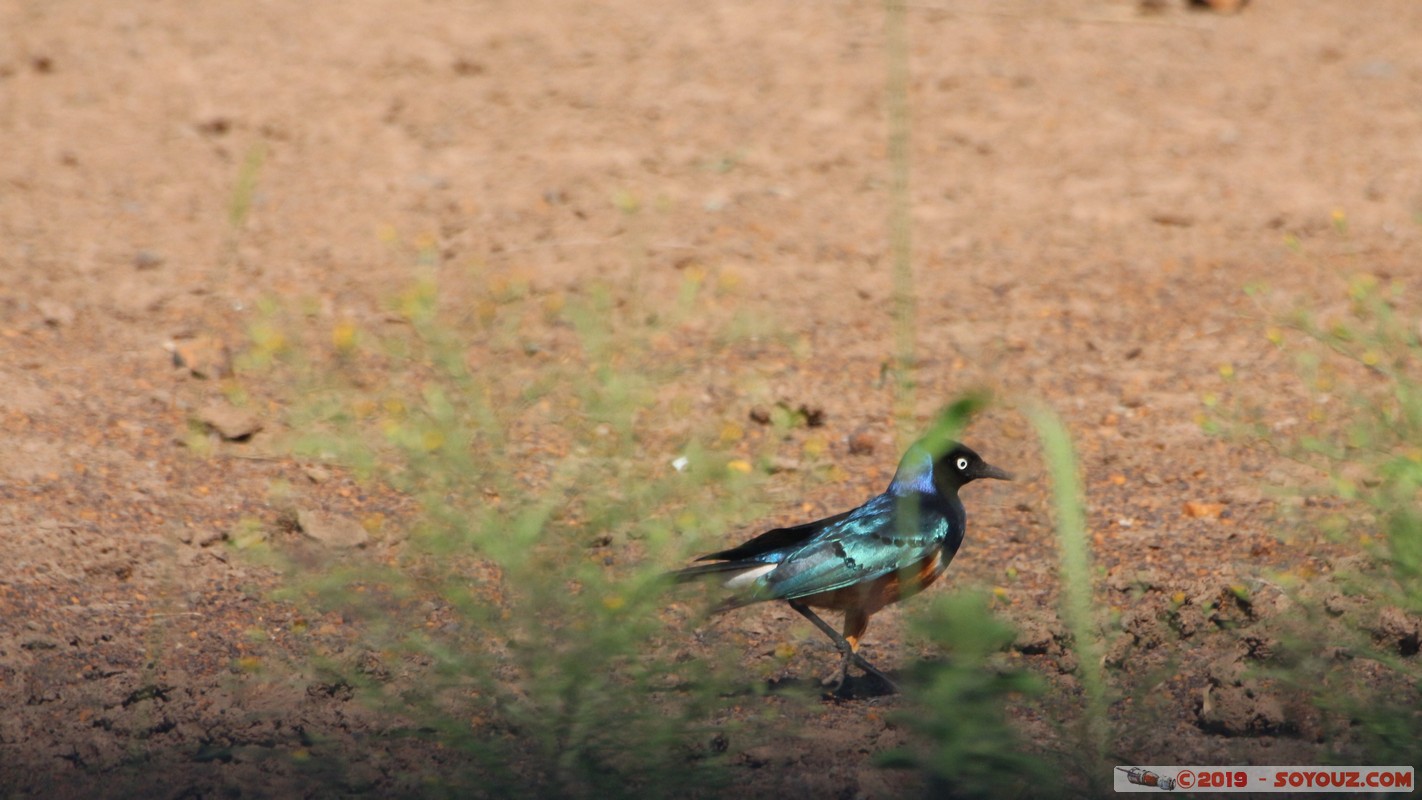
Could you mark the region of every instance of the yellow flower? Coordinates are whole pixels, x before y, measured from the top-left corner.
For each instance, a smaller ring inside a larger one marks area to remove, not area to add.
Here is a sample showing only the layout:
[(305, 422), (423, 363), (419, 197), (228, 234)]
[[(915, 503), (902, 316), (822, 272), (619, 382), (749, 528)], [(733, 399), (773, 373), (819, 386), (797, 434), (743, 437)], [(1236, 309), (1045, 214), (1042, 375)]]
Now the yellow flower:
[(333, 346), (341, 353), (348, 353), (355, 348), (357, 330), (354, 324), (346, 319), (337, 323), (332, 329), (331, 338)]

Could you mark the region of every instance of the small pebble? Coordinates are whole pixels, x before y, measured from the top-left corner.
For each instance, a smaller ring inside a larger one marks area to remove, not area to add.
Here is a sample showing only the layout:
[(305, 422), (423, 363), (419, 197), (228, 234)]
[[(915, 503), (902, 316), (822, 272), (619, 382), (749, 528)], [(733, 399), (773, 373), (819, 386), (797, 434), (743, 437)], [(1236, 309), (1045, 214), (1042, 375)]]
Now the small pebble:
[(297, 511), (297, 521), (302, 532), (312, 539), (329, 546), (346, 548), (364, 546), (369, 540), (369, 534), (360, 524), (351, 518), (340, 515), (302, 509)]
[(866, 428), (861, 428), (852, 433), (848, 438), (848, 448), (851, 455), (872, 455), (877, 445), (876, 438)]
[(257, 416), (250, 411), (223, 404), (213, 404), (202, 409), (197, 416), (198, 421), (215, 431), (224, 439), (230, 441), (244, 441), (262, 429), (263, 424)]

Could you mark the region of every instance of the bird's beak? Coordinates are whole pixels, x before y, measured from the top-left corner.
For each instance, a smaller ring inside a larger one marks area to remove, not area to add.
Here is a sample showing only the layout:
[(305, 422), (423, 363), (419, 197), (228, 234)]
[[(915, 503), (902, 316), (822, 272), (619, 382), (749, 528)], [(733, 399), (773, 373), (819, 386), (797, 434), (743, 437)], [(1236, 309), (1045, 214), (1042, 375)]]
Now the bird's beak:
[(983, 463), (981, 468), (975, 477), (982, 478), (988, 478), (1011, 481), (1015, 479), (1012, 474), (998, 467), (989, 464)]

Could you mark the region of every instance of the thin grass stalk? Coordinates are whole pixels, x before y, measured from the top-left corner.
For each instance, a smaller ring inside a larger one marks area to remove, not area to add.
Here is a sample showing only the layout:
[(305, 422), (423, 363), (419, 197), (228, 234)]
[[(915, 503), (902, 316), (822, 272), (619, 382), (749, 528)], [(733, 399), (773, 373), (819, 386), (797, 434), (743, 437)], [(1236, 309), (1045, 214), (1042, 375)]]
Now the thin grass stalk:
[(1062, 585), (1060, 613), (1073, 641), (1086, 702), (1082, 723), (1084, 740), (1095, 763), (1103, 764), (1107, 754), (1109, 731), (1106, 688), (1101, 641), (1092, 611), (1093, 603), (1090, 544), (1087, 534), (1083, 494), (1075, 457), (1069, 434), (1059, 417), (1045, 408), (1039, 407), (1029, 412), (1041, 440), (1052, 481), (1059, 548), (1059, 571)]

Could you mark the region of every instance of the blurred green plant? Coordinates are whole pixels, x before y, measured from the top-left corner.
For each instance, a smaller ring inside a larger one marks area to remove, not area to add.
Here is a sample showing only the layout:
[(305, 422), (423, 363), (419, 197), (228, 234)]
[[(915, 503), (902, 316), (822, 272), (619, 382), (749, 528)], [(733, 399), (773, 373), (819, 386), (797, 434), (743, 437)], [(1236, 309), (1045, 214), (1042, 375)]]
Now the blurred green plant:
[[(220, 259), (222, 271), (227, 272), (240, 261), (239, 246), (253, 210), (258, 204), (260, 197), (260, 181), (267, 158), (267, 147), (262, 141), (249, 146), (237, 173), (227, 204), (227, 216), (228, 228)], [(231, 278), (230, 273), (223, 278)]]
[(1015, 637), (1011, 626), (994, 617), (982, 592), (964, 592), (937, 596), (924, 612), (914, 616), (912, 631), (946, 653), (943, 661), (918, 663), (906, 687), (908, 709), (893, 718), (918, 738), (912, 745), (882, 754), (878, 762), (884, 767), (921, 769), (927, 776), (931, 795), (962, 798), (1040, 796), (1040, 783), (1047, 773), (1040, 756), (1030, 753), (1006, 715), (1010, 701), (1042, 692), (1039, 678), (1009, 664), (1002, 658)]
[[(334, 609), (360, 622), (361, 648), (321, 660), (326, 683), (353, 687), (393, 719), (409, 720), (397, 731), (460, 754), (450, 771), (419, 785), (419, 793), (562, 796), (679, 796), (717, 786), (720, 760), (709, 719), (743, 683), (714, 658), (689, 657), (683, 646), (687, 613), (673, 606), (660, 573), (713, 532), (718, 536), (755, 515), (745, 498), (764, 476), (726, 450), (722, 420), (681, 427), (680, 447), (656, 456), (647, 447), (666, 448), (664, 428), (648, 420), (681, 407), (677, 381), (689, 365), (654, 353), (659, 322), (624, 313), (610, 286), (591, 286), (573, 297), (543, 302), (500, 281), (469, 302), (474, 316), (455, 314), (439, 285), (428, 274), (395, 299), (392, 311), (407, 324), (366, 331), (343, 319), (331, 330), (329, 355), (321, 359), (316, 336), (280, 332), (297, 321), (268, 306), (253, 330), (257, 352), (280, 333), (281, 357), (247, 362), (290, 382), (290, 450), (300, 457), (348, 466), (419, 501), (413, 527), (403, 539), (378, 538), (378, 554), (338, 560), (268, 555), (289, 573), (283, 599), (321, 611)], [(574, 333), (577, 342), (553, 359), (521, 338), (530, 313)]]
[[(1417, 656), (1416, 636), (1404, 630), (1422, 621), (1422, 405), (1422, 343), (1417, 307), (1404, 282), (1363, 274), (1349, 279), (1344, 302), (1331, 304), (1324, 313), (1300, 308), (1280, 316), (1265, 334), (1274, 346), (1292, 355), (1302, 382), (1293, 402), (1305, 409), (1281, 426), (1265, 408), (1242, 401), (1223, 430), (1261, 443), (1292, 459), (1316, 468), (1325, 481), (1302, 489), (1328, 511), (1303, 517), (1304, 526), (1365, 557), (1341, 560), (1341, 572), (1333, 579), (1344, 593), (1360, 598), (1372, 609), (1371, 619), (1340, 612), (1341, 604), (1299, 591), (1306, 628), (1296, 649), (1314, 656), (1295, 656), (1282, 677), (1311, 694), (1318, 705), (1340, 717), (1332, 749), (1345, 759), (1365, 758), (1370, 763), (1414, 764), (1422, 754), (1422, 667)], [(1337, 655), (1374, 662), (1384, 670), (1354, 681), (1338, 674)]]
[(245, 225), (256, 199), (261, 171), (266, 161), (267, 149), (264, 143), (259, 142), (249, 147), (237, 176), (228, 205), (228, 219), (233, 230), (239, 230)]
[(1091, 547), (1086, 527), (1085, 500), (1069, 435), (1061, 419), (1044, 407), (1036, 407), (1029, 412), (1043, 445), (1044, 456), (1052, 479), (1059, 554), (1059, 573), (1062, 583), (1060, 612), (1074, 647), (1085, 701), (1080, 720), (1078, 764), (1085, 766), (1083, 779), (1098, 792), (1103, 792), (1110, 765), (1106, 759), (1111, 733), (1110, 721), (1107, 716), (1108, 701), (1101, 624), (1094, 612)]

